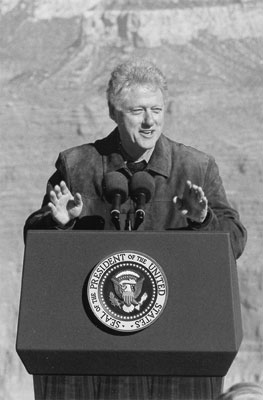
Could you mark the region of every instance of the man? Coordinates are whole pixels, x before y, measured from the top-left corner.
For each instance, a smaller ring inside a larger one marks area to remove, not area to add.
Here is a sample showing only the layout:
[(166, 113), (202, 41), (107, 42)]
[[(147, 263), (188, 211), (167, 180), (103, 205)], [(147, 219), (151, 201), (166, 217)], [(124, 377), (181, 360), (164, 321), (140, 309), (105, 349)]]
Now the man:
[[(228, 203), (216, 163), (212, 157), (191, 147), (172, 141), (163, 135), (163, 131), (167, 86), (165, 78), (159, 69), (148, 61), (135, 60), (117, 66), (112, 73), (107, 92), (110, 118), (117, 124), (117, 128), (105, 138), (94, 143), (75, 147), (60, 153), (56, 166), (57, 170), (50, 179), (47, 186), (47, 192), (40, 210), (30, 216), (26, 223), (25, 230), (49, 228), (64, 229), (79, 229), (84, 227), (88, 229), (116, 229), (110, 217), (111, 204), (107, 200), (104, 184), (107, 173), (115, 171), (121, 173), (129, 183), (138, 166), (154, 180), (154, 194), (145, 207), (145, 218), (137, 230), (153, 230), (180, 229), (229, 232), (234, 254), (237, 259), (242, 254), (246, 241), (246, 231), (239, 219), (238, 213)], [(120, 229), (125, 229), (125, 225), (133, 228), (136, 205), (129, 195), (120, 208)]]

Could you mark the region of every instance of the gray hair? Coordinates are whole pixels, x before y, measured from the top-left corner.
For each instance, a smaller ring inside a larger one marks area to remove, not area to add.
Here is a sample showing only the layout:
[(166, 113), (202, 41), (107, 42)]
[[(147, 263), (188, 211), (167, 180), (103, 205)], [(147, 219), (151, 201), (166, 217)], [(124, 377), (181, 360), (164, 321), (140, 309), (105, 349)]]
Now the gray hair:
[(139, 85), (148, 86), (155, 88), (159, 88), (162, 92), (165, 99), (168, 89), (166, 79), (164, 75), (156, 65), (150, 61), (146, 59), (133, 59), (121, 64), (120, 64), (112, 71), (107, 90), (107, 97), (109, 108), (113, 107), (115, 108), (118, 103), (120, 99), (121, 93), (123, 89), (127, 89), (133, 86)]

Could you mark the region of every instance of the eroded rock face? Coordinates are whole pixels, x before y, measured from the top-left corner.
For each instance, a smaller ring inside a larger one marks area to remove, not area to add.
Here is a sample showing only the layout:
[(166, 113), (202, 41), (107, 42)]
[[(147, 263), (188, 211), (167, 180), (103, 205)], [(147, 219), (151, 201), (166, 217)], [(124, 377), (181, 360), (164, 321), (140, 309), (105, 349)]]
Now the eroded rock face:
[(157, 5), (153, 0), (120, 1), (78, 0), (1, 0), (0, 5), (0, 64), (1, 188), (1, 202), (3, 210), (1, 236), (2, 254), (0, 291), (4, 294), (0, 307), (1, 326), (0, 357), (5, 366), (5, 380), (0, 389), (0, 397), (23, 400), (21, 387), (24, 387), (25, 399), (29, 400), (32, 392), (31, 384), (14, 351), (23, 252), (22, 229), (24, 221), (28, 214), (40, 206), (47, 178), (53, 172), (55, 160), (60, 150), (104, 136), (115, 126), (108, 116), (105, 92), (110, 73), (114, 65), (134, 55), (151, 57), (167, 75), (169, 87), (167, 110), (166, 132), (171, 138), (197, 147), (214, 155), (217, 159), (229, 198), (238, 208), (250, 234), (247, 248), (239, 263), (239, 272), (245, 336), (242, 350), (227, 378), (228, 384), (242, 380), (262, 379), (262, 359), (259, 352), (263, 337), (262, 312), (262, 280), (261, 256), (262, 228), (262, 167), (263, 29), (263, 5), (261, 1), (177, 0), (164, 0)]

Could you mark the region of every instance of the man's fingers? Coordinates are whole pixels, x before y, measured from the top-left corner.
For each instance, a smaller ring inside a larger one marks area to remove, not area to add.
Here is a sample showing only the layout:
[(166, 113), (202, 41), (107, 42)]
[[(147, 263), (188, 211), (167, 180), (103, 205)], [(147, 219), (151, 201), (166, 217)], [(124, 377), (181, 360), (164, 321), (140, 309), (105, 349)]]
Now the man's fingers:
[(60, 184), (61, 193), (64, 195), (69, 193), (69, 190), (65, 182), (63, 181), (61, 181)]
[(49, 191), (49, 195), (52, 202), (54, 203), (58, 200), (62, 198), (63, 195), (67, 195), (71, 193), (70, 192), (65, 182), (63, 181), (62, 180), (58, 186), (58, 184), (54, 186), (54, 188), (51, 187)]
[(179, 209), (182, 207), (182, 201), (178, 196), (174, 196), (173, 198), (173, 202), (176, 206), (178, 210)]
[(185, 216), (186, 215), (188, 214), (188, 210), (184, 209), (182, 211), (181, 209), (181, 214)]
[(59, 185), (55, 185), (54, 190), (58, 199), (62, 197), (62, 194), (61, 189)]
[(200, 204), (205, 206), (208, 205), (208, 201), (206, 197), (204, 196), (200, 198), (199, 203)]
[(188, 180), (187, 179), (186, 184), (184, 188), (183, 198), (188, 197), (191, 195), (192, 189), (192, 185), (191, 181)]
[(74, 199), (76, 206), (78, 206), (82, 205), (82, 198), (80, 194), (78, 193), (76, 193), (74, 197)]
[(49, 201), (48, 206), (53, 214), (55, 213), (56, 209), (56, 208), (52, 202), (50, 202)]
[(207, 199), (201, 186), (193, 185), (193, 189), (195, 194), (195, 197), (199, 204), (204, 205), (208, 204)]
[(49, 194), (50, 199), (53, 204), (57, 204), (58, 200), (57, 195), (54, 190), (51, 190)]
[(182, 199), (181, 199), (177, 196), (176, 195), (173, 199), (173, 203), (175, 204), (177, 208), (181, 213), (183, 215), (184, 215), (188, 214), (188, 210), (184, 208), (183, 207), (183, 203)]
[(203, 190), (202, 187), (195, 184), (192, 184), (191, 181), (187, 181), (186, 189), (184, 194), (186, 195), (186, 191), (187, 193), (193, 201), (196, 201), (201, 204), (206, 202), (207, 201)]
[(202, 188), (196, 185), (193, 185), (194, 195), (194, 196), (199, 203), (202, 198), (203, 198), (204, 194)]

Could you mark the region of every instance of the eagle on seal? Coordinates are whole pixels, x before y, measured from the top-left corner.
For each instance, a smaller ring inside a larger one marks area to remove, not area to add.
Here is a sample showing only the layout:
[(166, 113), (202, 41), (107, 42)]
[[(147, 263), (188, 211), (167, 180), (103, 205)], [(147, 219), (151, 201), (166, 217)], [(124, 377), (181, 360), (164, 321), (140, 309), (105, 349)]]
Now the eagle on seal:
[(122, 309), (126, 312), (130, 313), (135, 309), (133, 308), (139, 309), (142, 304), (148, 296), (145, 292), (140, 301), (135, 300), (140, 296), (143, 287), (144, 277), (142, 277), (137, 273), (130, 270), (126, 270), (119, 273), (112, 278), (113, 283), (115, 292), (117, 296), (121, 299)]

